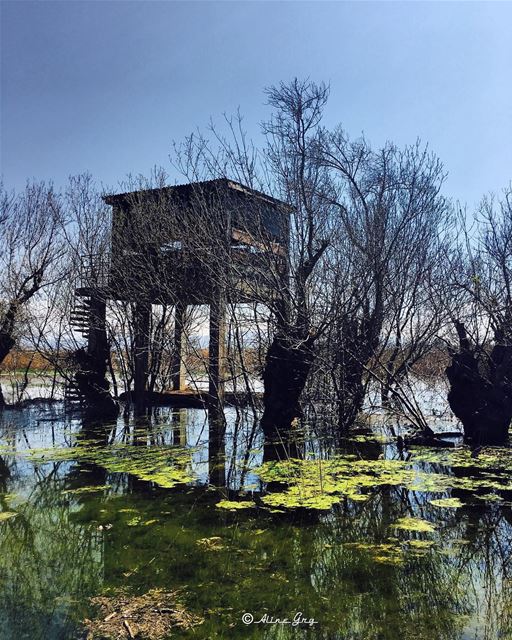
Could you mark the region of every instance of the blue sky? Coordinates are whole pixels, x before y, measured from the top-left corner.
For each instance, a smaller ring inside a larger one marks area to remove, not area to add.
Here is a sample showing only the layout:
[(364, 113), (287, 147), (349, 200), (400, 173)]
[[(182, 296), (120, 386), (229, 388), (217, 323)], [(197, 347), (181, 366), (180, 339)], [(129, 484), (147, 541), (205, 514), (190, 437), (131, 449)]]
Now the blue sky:
[(512, 178), (512, 3), (474, 2), (223, 2), (79, 1), (1, 2), (1, 169), (6, 187), (21, 187), (27, 178), (52, 179), (60, 186), (68, 174), (89, 171), (99, 181), (114, 188), (129, 172), (148, 174), (155, 164), (169, 168), (170, 143), (240, 107), (248, 132), (257, 138), (260, 122), (268, 116), (263, 87), (298, 76), (331, 83), (331, 96), (325, 117), (326, 125), (341, 122), (353, 137), (363, 132), (376, 146), (388, 139), (403, 145), (420, 137), (441, 157), (449, 173), (444, 193), (473, 206), (485, 191), (502, 189)]

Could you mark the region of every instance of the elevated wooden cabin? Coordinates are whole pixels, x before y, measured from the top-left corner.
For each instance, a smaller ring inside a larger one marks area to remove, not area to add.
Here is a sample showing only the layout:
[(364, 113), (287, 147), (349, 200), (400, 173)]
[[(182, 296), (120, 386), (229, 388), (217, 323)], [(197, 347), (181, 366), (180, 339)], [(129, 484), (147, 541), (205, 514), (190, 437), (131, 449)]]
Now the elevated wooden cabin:
[(82, 277), (76, 293), (80, 302), (75, 316), (88, 336), (90, 352), (94, 352), (95, 331), (101, 331), (101, 319), (107, 299), (131, 301), (136, 307), (135, 348), (135, 397), (142, 397), (146, 388), (149, 322), (152, 304), (175, 304), (176, 361), (173, 387), (178, 390), (184, 387), (184, 375), (181, 352), (183, 323), (188, 305), (210, 305), (209, 386), (211, 396), (221, 397), (223, 392), (223, 364), (225, 303), (252, 300), (266, 301), (287, 274), (290, 205), (227, 178), (169, 187), (108, 195), (104, 199), (112, 208), (111, 252), (109, 258), (101, 262), (89, 257), (84, 262)]

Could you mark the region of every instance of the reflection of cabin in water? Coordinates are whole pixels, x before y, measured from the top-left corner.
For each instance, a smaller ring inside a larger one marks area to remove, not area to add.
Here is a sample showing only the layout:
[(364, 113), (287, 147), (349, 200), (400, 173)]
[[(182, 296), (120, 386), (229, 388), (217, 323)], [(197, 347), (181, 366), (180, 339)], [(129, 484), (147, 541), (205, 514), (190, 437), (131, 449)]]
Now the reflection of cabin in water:
[(85, 260), (73, 318), (75, 324), (88, 338), (88, 351), (93, 357), (98, 344), (102, 344), (105, 321), (105, 302), (110, 299), (128, 301), (134, 304), (134, 373), (135, 399), (143, 397), (146, 385), (151, 304), (165, 304), (175, 306), (175, 360), (173, 366), (173, 390), (184, 389), (184, 373), (182, 347), (184, 322), (188, 305), (210, 305), (209, 396), (219, 397), (223, 391), (222, 361), (225, 336), (225, 302), (266, 301), (279, 284), (279, 277), (285, 276), (289, 231), (289, 205), (226, 178), (204, 182), (111, 195), (104, 198), (106, 203), (112, 206), (112, 227), (111, 250), (108, 261)]

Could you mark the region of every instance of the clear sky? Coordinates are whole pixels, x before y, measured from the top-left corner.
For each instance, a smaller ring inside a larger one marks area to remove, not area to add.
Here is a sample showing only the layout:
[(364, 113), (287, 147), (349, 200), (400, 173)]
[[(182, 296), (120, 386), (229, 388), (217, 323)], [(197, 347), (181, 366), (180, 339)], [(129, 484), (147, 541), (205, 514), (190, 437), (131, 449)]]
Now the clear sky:
[(485, 191), (502, 189), (512, 178), (512, 2), (225, 2), (79, 1), (1, 1), (1, 169), (6, 187), (21, 187), (27, 178), (53, 179), (60, 186), (68, 174), (90, 171), (98, 181), (114, 187), (130, 172), (148, 174), (154, 165), (168, 166), (171, 142), (240, 107), (248, 132), (257, 137), (259, 123), (268, 116), (263, 87), (298, 76), (331, 83), (331, 92), (325, 124), (341, 122), (353, 137), (363, 131), (376, 146), (388, 139), (404, 144), (420, 137), (441, 157), (449, 173), (445, 194), (473, 205)]

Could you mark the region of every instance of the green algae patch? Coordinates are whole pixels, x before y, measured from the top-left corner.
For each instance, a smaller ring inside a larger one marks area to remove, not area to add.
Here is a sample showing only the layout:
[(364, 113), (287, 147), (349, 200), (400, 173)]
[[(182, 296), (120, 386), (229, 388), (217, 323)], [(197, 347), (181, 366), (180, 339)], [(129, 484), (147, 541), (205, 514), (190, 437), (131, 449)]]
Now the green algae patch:
[(155, 518), (144, 520), (142, 516), (138, 515), (132, 517), (125, 522), (125, 525), (129, 527), (146, 526), (151, 526), (158, 523), (160, 521)]
[(222, 509), (234, 511), (252, 508), (255, 506), (254, 502), (245, 500), (241, 501), (222, 500), (215, 504), (217, 508)]
[(389, 537), (386, 542), (378, 543), (370, 543), (361, 541), (344, 543), (343, 547), (347, 549), (353, 549), (362, 553), (368, 557), (371, 561), (379, 564), (394, 565), (402, 565), (410, 558), (423, 556), (436, 544), (432, 541), (426, 540), (406, 540), (405, 544), (396, 538)]
[(68, 489), (63, 491), (64, 494), (77, 495), (102, 492), (111, 489), (111, 485), (93, 485), (89, 486), (86, 486), (73, 489)]
[(430, 540), (411, 539), (407, 541), (407, 545), (412, 548), (418, 550), (428, 550), (435, 545), (434, 541)]
[(430, 504), (438, 507), (445, 508), (459, 508), (463, 506), (463, 504), (459, 498), (442, 498), (438, 499), (433, 499), (429, 500)]
[(0, 512), (0, 522), (2, 522), (8, 520), (17, 516), (18, 515), (17, 512), (13, 512), (5, 511), (4, 512)]
[(366, 435), (358, 435), (348, 438), (349, 441), (359, 443), (369, 443), (388, 444), (392, 443), (396, 440), (389, 436), (384, 435), (380, 434), (370, 434)]
[(421, 462), (434, 464), (459, 469), (473, 469), (481, 476), (489, 478), (489, 480), (495, 479), (501, 479), (502, 474), (508, 474), (504, 479), (508, 480), (512, 471), (512, 449), (505, 447), (486, 447), (482, 449), (477, 453), (472, 451), (466, 447), (456, 449), (439, 451), (435, 449), (413, 449), (412, 454), (412, 460), (416, 462)]
[(319, 510), (323, 511), (330, 510), (335, 503), (339, 502), (339, 498), (333, 495), (325, 494), (310, 488), (292, 487), (286, 491), (273, 493), (264, 496), (262, 499), (263, 504), (269, 507), (285, 509), (296, 509), (301, 508)]
[(402, 460), (363, 460), (348, 456), (337, 456), (328, 460), (304, 460), (292, 459), (265, 463), (256, 471), (265, 483), (277, 483), (283, 486), (282, 490), (270, 493), (261, 500), (266, 506), (283, 510), (301, 508), (327, 510), (345, 498), (358, 502), (366, 501), (376, 487), (387, 486), (403, 486), (413, 491), (432, 492), (445, 492), (449, 485), (450, 477), (442, 474), (430, 474), (411, 468), (409, 462)]
[(502, 497), (495, 493), (489, 493), (485, 494), (475, 494), (475, 497), (481, 500), (483, 500), (487, 502), (503, 502), (504, 500)]
[(394, 544), (387, 543), (379, 544), (367, 544), (359, 543), (356, 548), (368, 552), (373, 561), (382, 564), (402, 564), (404, 560), (404, 555), (402, 550)]
[(113, 473), (128, 473), (142, 480), (154, 483), (162, 488), (173, 488), (180, 484), (185, 484), (195, 479), (190, 470), (191, 454), (192, 450), (173, 446), (148, 446), (136, 444), (119, 444), (100, 446), (94, 441), (78, 439), (76, 445), (71, 447), (40, 449), (31, 449), (18, 453), (34, 463), (43, 463), (61, 461), (72, 461), (84, 464), (92, 464), (100, 466)]
[(382, 544), (360, 542), (353, 542), (342, 545), (346, 548), (361, 551), (368, 555), (371, 560), (378, 563), (383, 564), (398, 565), (404, 563), (404, 555), (402, 549), (394, 543), (380, 543)]
[(145, 526), (151, 526), (158, 523), (160, 521), (157, 519), (149, 519), (151, 520), (147, 520), (142, 523), (144, 527)]
[[(485, 492), (485, 496), (497, 496), (496, 492), (512, 490), (512, 458), (510, 448), (487, 448), (476, 455), (468, 449), (455, 450), (414, 449), (410, 460), (380, 459), (375, 460), (359, 459), (353, 455), (338, 455), (328, 459), (294, 459), (266, 462), (256, 471), (263, 482), (271, 485), (269, 494), (261, 499), (264, 506), (278, 510), (287, 510), (300, 508), (326, 510), (345, 499), (364, 502), (381, 486), (400, 486), (414, 492), (432, 494), (443, 494), (452, 489), (474, 492)], [(433, 496), (431, 502), (434, 506), (454, 509), (464, 506), (459, 499)], [(465, 470), (463, 474), (450, 474), (450, 468)], [(488, 497), (489, 501), (498, 501), (500, 497)]]
[(406, 516), (399, 519), (394, 523), (392, 524), (392, 528), (404, 530), (412, 532), (425, 533), (431, 533), (435, 531), (435, 525), (428, 521), (419, 518), (408, 516)]

